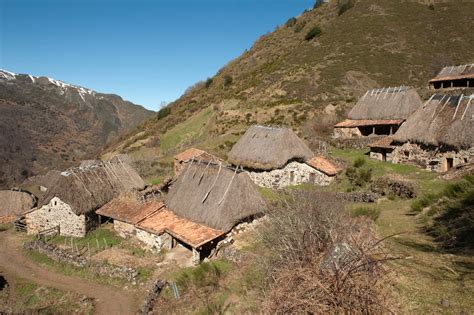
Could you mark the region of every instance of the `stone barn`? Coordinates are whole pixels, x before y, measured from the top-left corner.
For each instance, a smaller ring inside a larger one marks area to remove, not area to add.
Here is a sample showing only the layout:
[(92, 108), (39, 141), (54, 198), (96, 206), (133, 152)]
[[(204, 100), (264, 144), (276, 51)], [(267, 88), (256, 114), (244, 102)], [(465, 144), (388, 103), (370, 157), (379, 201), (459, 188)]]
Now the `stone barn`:
[(367, 91), (359, 100), (349, 113), (347, 119), (335, 125), (334, 128), (333, 137), (341, 139), (358, 138), (362, 138), (372, 136), (389, 136), (394, 134), (405, 120), (418, 108), (422, 105), (422, 101), (416, 90), (410, 87), (401, 86), (399, 87), (394, 87), (375, 89)]
[(168, 194), (165, 198), (166, 211), (158, 212), (138, 224), (139, 228), (149, 231), (159, 233), (165, 232), (173, 236), (174, 244), (179, 243), (193, 251), (194, 263), (196, 263), (209, 255), (218, 242), (239, 223), (250, 221), (257, 217), (262, 216), (266, 208), (266, 203), (258, 191), (256, 186), (245, 172), (241, 172), (238, 168), (232, 169), (220, 164), (210, 163), (206, 164), (193, 160), (186, 167), (171, 187)]
[(427, 169), (439, 172), (444, 172), (455, 166), (474, 161), (474, 95), (466, 96), (462, 95), (452, 96), (435, 94), (406, 121), (394, 136), (392, 143), (395, 147), (391, 158), (393, 163), (406, 163), (419, 165)]
[(392, 144), (393, 142), (393, 137), (391, 136), (387, 136), (389, 137), (384, 137), (379, 139), (373, 143), (369, 144), (370, 152), (370, 158), (382, 161), (392, 162), (392, 153), (395, 148), (396, 147)]
[(122, 193), (131, 190), (144, 188), (144, 182), (132, 167), (125, 163), (117, 162), (117, 163), (97, 161), (88, 165), (69, 169), (61, 173), (54, 183), (47, 188), (43, 196), (38, 201), (37, 207), (28, 212), (25, 217), (28, 233), (33, 234), (52, 228), (57, 228), (60, 234), (65, 236), (84, 237), (88, 230), (98, 224), (97, 215), (93, 212)]
[(30, 194), (22, 191), (8, 190), (0, 190), (0, 223), (7, 223), (12, 222), (34, 207), (36, 203), (36, 199)]
[(197, 160), (201, 160), (204, 162), (217, 162), (221, 161), (219, 158), (205, 151), (198, 149), (194, 148), (190, 148), (174, 156), (174, 170), (176, 177), (182, 171), (188, 162), (195, 159)]
[(312, 183), (320, 185), (328, 185), (336, 176), (335, 165), (326, 158), (321, 156), (316, 157), (308, 147), (292, 130), (285, 128), (277, 128), (261, 126), (251, 126), (234, 146), (229, 154), (229, 162), (234, 165), (243, 167), (254, 182), (261, 187), (274, 188), (280, 188), (291, 185), (296, 185), (304, 183)]
[(435, 89), (458, 88), (474, 88), (474, 64), (465, 64), (467, 65), (455, 66), (448, 66), (443, 68), (434, 78), (429, 81), (431, 88)]

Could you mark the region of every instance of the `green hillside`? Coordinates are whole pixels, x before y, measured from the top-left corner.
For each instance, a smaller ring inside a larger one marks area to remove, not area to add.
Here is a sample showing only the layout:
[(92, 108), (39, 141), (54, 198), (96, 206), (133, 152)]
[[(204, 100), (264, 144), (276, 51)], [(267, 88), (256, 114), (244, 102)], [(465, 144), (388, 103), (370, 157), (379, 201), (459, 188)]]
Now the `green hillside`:
[(337, 0), (333, 0), (286, 22), (279, 26), (271, 33), (261, 36), (250, 49), (226, 65), (212, 78), (198, 83), (187, 91), (184, 95), (119, 143), (108, 149), (108, 153), (127, 152), (141, 159), (158, 154), (166, 161), (169, 156), (186, 147), (197, 146), (224, 157), (232, 145), (249, 125), (257, 123), (267, 125), (290, 126), (306, 139), (324, 138), (329, 134), (331, 125), (344, 116), (366, 89), (383, 86), (411, 85), (417, 87), (425, 98), (428, 94), (427, 82), (443, 65), (473, 62), (472, 52), (474, 40), (472, 29), (472, 15), (474, 4), (462, 1), (452, 1), (423, 3), (419, 1), (379, 0), (360, 0), (343, 13)]

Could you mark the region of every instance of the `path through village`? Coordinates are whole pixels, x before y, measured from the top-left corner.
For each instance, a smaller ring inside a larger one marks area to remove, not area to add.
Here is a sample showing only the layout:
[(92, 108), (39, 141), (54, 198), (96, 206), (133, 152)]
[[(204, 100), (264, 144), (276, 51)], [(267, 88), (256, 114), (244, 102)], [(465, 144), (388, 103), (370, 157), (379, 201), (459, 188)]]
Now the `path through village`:
[(94, 299), (94, 314), (136, 314), (138, 309), (138, 299), (131, 292), (118, 288), (99, 284), (79, 278), (71, 277), (56, 273), (34, 263), (24, 256), (20, 238), (10, 230), (0, 232), (0, 271), (8, 276), (25, 279), (41, 285), (56, 288), (65, 291), (73, 291)]

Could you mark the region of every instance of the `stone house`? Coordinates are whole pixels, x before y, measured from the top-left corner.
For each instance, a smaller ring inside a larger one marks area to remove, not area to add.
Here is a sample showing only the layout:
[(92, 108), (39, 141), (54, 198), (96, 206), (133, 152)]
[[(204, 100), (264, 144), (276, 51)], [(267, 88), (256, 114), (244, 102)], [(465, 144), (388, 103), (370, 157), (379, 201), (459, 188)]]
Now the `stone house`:
[[(249, 176), (237, 168), (233, 169), (227, 167), (220, 163), (212, 163), (204, 164), (194, 160), (189, 163), (170, 188), (169, 192), (165, 199), (166, 208), (168, 212), (158, 213), (139, 224), (139, 227), (150, 230), (163, 230), (161, 222), (170, 222), (167, 229), (176, 241), (193, 251), (193, 259), (195, 263), (208, 256), (220, 240), (239, 223), (251, 221), (256, 217), (262, 216), (266, 207), (266, 203)], [(187, 220), (180, 223), (176, 220)]]
[(430, 87), (433, 89), (460, 88), (474, 88), (474, 64), (464, 64), (466, 65), (454, 66), (448, 66), (443, 68), (434, 78), (429, 81)]
[(243, 167), (254, 182), (261, 187), (274, 188), (281, 188), (290, 185), (296, 185), (304, 183), (312, 183), (320, 185), (328, 185), (335, 177), (336, 173), (336, 167), (326, 158), (322, 156), (315, 157), (311, 150), (308, 147), (292, 130), (284, 128), (275, 128), (260, 126), (251, 126), (234, 146), (229, 154), (229, 162), (234, 165)]
[(16, 219), (21, 216), (35, 206), (36, 200), (32, 195), (26, 192), (21, 191), (9, 190), (0, 190), (0, 223), (12, 222)]
[(174, 156), (174, 172), (176, 176), (183, 170), (187, 163), (188, 163), (192, 160), (197, 159), (195, 160), (200, 160), (204, 162), (217, 162), (221, 161), (219, 158), (205, 151), (198, 149), (194, 148), (190, 148)]
[(393, 141), (393, 137), (391, 136), (387, 136), (389, 137), (385, 137), (378, 139), (374, 142), (370, 144), (369, 145), (370, 151), (369, 156), (370, 154), (370, 158), (382, 161), (392, 162), (392, 154), (395, 147), (392, 143)]
[(333, 138), (339, 139), (360, 138), (372, 136), (388, 136), (393, 135), (407, 118), (418, 108), (422, 105), (422, 101), (416, 90), (410, 87), (401, 86), (399, 87), (394, 87), (375, 89), (367, 91), (358, 101), (349, 113), (347, 119), (335, 125), (333, 133)]
[(461, 95), (451, 96), (435, 94), (421, 107), (413, 114), (406, 121), (393, 137), (393, 141), (389, 144), (394, 147), (390, 159), (394, 163), (403, 163), (414, 164), (433, 171), (444, 172), (455, 166), (474, 161), (474, 95), (467, 96)]
[(58, 228), (60, 235), (79, 237), (84, 237), (87, 231), (98, 224), (98, 219), (94, 211), (122, 193), (135, 189), (143, 189), (145, 185), (143, 181), (134, 169), (126, 163), (120, 162), (107, 162), (97, 161), (97, 163), (69, 169), (61, 173), (49, 186), (39, 200), (37, 207), (25, 214), (27, 229), (29, 234), (34, 234), (52, 228)]

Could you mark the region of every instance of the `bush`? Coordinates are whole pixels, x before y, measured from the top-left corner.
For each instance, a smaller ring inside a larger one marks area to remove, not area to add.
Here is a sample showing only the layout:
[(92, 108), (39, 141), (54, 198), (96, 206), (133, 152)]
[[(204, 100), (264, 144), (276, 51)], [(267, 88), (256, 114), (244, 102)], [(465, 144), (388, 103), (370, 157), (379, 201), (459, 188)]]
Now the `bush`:
[(298, 23), (297, 23), (294, 29), (295, 33), (298, 33), (302, 31), (306, 25), (306, 21), (302, 21)]
[(160, 120), (168, 116), (171, 112), (171, 108), (169, 107), (165, 107), (163, 108), (158, 111), (157, 116), (158, 120)]
[(316, 9), (323, 4), (323, 0), (316, 0), (313, 6), (313, 9)]
[(213, 81), (213, 80), (212, 78), (208, 78), (205, 83), (205, 87), (208, 88), (212, 85)]
[(382, 248), (375, 238), (370, 222), (361, 218), (352, 218), (343, 208), (343, 204), (334, 194), (311, 191), (294, 191), (286, 199), (273, 205), (268, 212), (268, 220), (261, 234), (262, 241), (275, 256), (266, 259), (264, 264), (269, 273), (268, 291), (263, 306), (263, 313), (291, 314), (354, 313), (383, 313), (390, 309), (385, 288), (388, 277), (384, 277), (382, 265), (386, 258)]
[(224, 86), (229, 86), (233, 83), (233, 79), (232, 76), (229, 75), (225, 75), (224, 78)]
[(350, 184), (354, 187), (358, 187), (362, 188), (362, 187), (366, 186), (366, 184), (370, 183), (372, 178), (372, 169), (368, 169), (352, 167), (348, 167), (345, 173), (348, 179)]
[(365, 158), (361, 157), (357, 158), (354, 162), (353, 165), (355, 168), (359, 168), (366, 164), (366, 162)]
[(341, 15), (350, 9), (354, 6), (354, 1), (352, 0), (339, 0), (338, 3), (338, 14)]
[(322, 31), (319, 26), (315, 26), (311, 28), (306, 35), (305, 38), (306, 41), (309, 41), (321, 35)]
[(359, 207), (352, 211), (352, 213), (351, 213), (353, 217), (360, 217), (362, 216), (367, 217), (375, 221), (379, 218), (381, 212), (380, 209), (372, 207)]
[(297, 21), (297, 19), (293, 17), (291, 18), (288, 20), (287, 21), (285, 24), (287, 27), (294, 27), (292, 26), (296, 25)]

